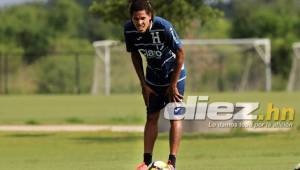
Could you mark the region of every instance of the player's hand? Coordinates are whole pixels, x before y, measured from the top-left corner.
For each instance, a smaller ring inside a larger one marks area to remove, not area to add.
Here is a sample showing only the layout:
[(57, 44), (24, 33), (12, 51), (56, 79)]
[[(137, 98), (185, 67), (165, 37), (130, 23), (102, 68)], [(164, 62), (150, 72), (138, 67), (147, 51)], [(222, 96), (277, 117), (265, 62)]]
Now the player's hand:
[(151, 94), (152, 94), (157, 96), (158, 94), (147, 85), (146, 84), (142, 86), (142, 92), (144, 100), (146, 106), (149, 106), (149, 98)]
[(166, 94), (164, 95), (168, 95), (170, 103), (171, 102), (181, 102), (183, 98), (183, 97), (179, 92), (176, 86), (169, 86), (166, 91)]

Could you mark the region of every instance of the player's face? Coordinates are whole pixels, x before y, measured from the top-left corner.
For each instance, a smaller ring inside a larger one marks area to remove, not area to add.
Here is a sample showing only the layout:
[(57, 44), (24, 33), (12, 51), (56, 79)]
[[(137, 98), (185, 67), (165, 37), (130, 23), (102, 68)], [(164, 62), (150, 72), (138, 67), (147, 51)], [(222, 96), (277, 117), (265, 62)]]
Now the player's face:
[(146, 12), (145, 10), (140, 10), (142, 11), (137, 11), (133, 12), (132, 19), (133, 22), (138, 32), (142, 32), (142, 33), (146, 32), (146, 30), (150, 27), (151, 21), (151, 15)]

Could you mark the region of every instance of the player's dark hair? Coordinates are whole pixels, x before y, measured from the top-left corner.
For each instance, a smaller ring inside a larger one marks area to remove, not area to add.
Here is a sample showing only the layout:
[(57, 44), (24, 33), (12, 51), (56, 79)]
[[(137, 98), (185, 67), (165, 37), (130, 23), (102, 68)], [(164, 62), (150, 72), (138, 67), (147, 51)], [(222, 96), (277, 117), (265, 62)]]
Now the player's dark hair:
[(131, 16), (132, 16), (134, 12), (138, 11), (145, 10), (147, 14), (151, 14), (151, 18), (153, 19), (154, 13), (154, 11), (150, 2), (150, 0), (129, 0), (129, 5), (130, 3), (129, 10)]

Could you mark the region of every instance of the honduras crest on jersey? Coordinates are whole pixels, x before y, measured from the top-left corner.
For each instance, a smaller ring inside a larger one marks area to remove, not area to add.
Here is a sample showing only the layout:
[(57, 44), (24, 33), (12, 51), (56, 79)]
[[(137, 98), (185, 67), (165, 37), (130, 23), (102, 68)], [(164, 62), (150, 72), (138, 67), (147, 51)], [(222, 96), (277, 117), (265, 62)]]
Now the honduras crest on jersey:
[[(176, 63), (176, 57), (175, 53), (177, 53), (178, 49), (182, 47), (182, 44), (176, 32), (171, 23), (164, 19), (160, 17), (154, 17), (152, 24), (150, 29), (144, 33), (139, 33), (131, 21), (127, 22), (124, 27), (124, 32), (127, 52), (138, 52), (142, 56), (146, 58), (147, 62), (146, 81), (150, 84), (160, 86), (165, 86), (169, 85), (171, 77), (172, 72)], [(179, 80), (179, 81), (185, 79), (185, 70), (183, 66)]]

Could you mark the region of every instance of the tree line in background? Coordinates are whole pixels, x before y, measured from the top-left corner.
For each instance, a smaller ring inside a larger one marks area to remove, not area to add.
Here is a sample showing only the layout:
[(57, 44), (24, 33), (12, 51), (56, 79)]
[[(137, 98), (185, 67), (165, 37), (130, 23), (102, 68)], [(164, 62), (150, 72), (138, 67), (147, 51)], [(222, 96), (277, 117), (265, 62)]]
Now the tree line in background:
[[(272, 42), (272, 70), (275, 75), (282, 76), (283, 79), (287, 79), (290, 70), (292, 50), (291, 47), (293, 42), (300, 41), (300, 1), (296, 0), (235, 0), (228, 1), (216, 0), (205, 1), (197, 0), (152, 0), (153, 5), (157, 15), (162, 16), (172, 21), (181, 34), (181, 37), (196, 38), (206, 37), (219, 38), (270, 38)], [(127, 0), (95, 0), (92, 6), (92, 11), (102, 16), (105, 21), (115, 24), (121, 23), (129, 17), (126, 9), (128, 5)]]
[(46, 3), (37, 2), (14, 6), (1, 9), (0, 18), (1, 18), (0, 31), (0, 43), (2, 53), (7, 53), (11, 55), (22, 55), (25, 63), (30, 64), (40, 58), (50, 53), (79, 51), (93, 50), (90, 43), (95, 40), (111, 38), (119, 38), (120, 27), (115, 27), (111, 24), (103, 23), (101, 18), (90, 14), (89, 11), (90, 0), (50, 0)]
[[(94, 51), (90, 44), (96, 40), (112, 39), (123, 40), (122, 26), (129, 17), (128, 10), (128, 0), (50, 0), (45, 3), (29, 3), (0, 9), (0, 16), (1, 20), (0, 29), (0, 54), (4, 56), (22, 56), (22, 63), (29, 65), (50, 54), (59, 53)], [(229, 1), (215, 0), (152, 0), (153, 5), (155, 10), (155, 14), (169, 19), (175, 26), (182, 38), (191, 38), (195, 39), (204, 38), (270, 38), (272, 42), (272, 72), (283, 81), (287, 80), (291, 64), (292, 51), (291, 46), (292, 42), (300, 41), (300, 2), (296, 0), (233, 0)]]

